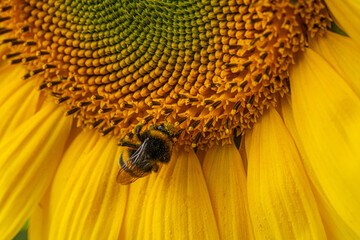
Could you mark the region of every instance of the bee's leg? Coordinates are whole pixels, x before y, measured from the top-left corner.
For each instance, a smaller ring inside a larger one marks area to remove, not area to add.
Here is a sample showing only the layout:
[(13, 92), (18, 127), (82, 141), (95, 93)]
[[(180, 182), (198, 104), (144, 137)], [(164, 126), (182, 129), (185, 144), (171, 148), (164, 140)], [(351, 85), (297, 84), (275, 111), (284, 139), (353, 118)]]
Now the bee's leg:
[(153, 164), (152, 166), (152, 170), (153, 172), (157, 172), (159, 170), (159, 166), (157, 164)]
[(123, 159), (123, 152), (120, 156), (119, 160), (119, 164), (122, 169), (126, 170), (127, 168), (127, 167), (124, 160)]
[(140, 133), (143, 126), (143, 124), (140, 124), (136, 126), (135, 129), (135, 133), (140, 141), (143, 142), (145, 140), (141, 133)]
[(120, 139), (120, 144), (119, 145), (124, 142), (126, 142), (131, 141), (131, 140), (134, 135), (134, 133), (130, 132), (129, 131), (126, 135), (125, 134), (121, 140)]
[(126, 134), (120, 141), (118, 144), (118, 146), (125, 146), (135, 149), (137, 149), (140, 145), (133, 141), (131, 135), (133, 135), (133, 133), (129, 132), (131, 133)]
[(121, 142), (117, 145), (120, 146), (125, 146), (136, 149), (140, 146), (138, 146), (136, 145), (128, 142)]

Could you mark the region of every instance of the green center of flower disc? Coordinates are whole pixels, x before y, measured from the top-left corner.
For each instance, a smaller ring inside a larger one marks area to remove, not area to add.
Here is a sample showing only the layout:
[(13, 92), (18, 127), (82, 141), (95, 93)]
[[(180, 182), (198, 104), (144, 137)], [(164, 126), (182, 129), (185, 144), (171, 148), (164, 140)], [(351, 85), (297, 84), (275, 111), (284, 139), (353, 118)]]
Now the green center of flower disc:
[(112, 134), (120, 139), (140, 123), (147, 125), (168, 122), (172, 123), (177, 134), (177, 143), (181, 145), (203, 146), (219, 142), (231, 142), (234, 129), (242, 132), (253, 124), (266, 108), (276, 105), (277, 98), (289, 92), (288, 68), (294, 61), (295, 54), (306, 47), (307, 39), (326, 28), (329, 18), (324, 5), (321, 1), (298, 1), (280, 0), (276, 1), (210, 0), (167, 1), (163, 0), (121, 1), (83, 1), (26, 0), (22, 1), (2, 1), (0, 5), (2, 13), (0, 21), (0, 38), (5, 57), (12, 64), (25, 63), (30, 71), (23, 79), (37, 81), (40, 89), (47, 94), (55, 97), (57, 102), (65, 107), (67, 114), (77, 118), (79, 126), (99, 129), (104, 135)]

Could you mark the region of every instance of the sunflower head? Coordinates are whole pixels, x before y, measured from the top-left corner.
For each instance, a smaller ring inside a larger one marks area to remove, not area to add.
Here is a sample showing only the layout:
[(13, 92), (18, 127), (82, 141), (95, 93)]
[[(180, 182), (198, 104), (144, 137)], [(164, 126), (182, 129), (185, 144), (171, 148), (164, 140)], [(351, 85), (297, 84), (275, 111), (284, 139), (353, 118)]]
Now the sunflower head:
[(27, 64), (28, 72), (22, 78), (36, 81), (41, 91), (56, 98), (56, 102), (64, 107), (67, 115), (75, 116), (78, 126), (99, 129), (103, 135), (111, 134), (120, 139), (140, 124), (146, 125), (172, 124), (178, 145), (205, 147), (220, 142), (231, 142), (234, 131), (241, 133), (252, 125), (267, 108), (276, 105), (278, 98), (289, 92), (288, 68), (294, 62), (296, 54), (307, 46), (308, 38), (322, 33), (329, 23), (329, 17), (323, 1), (300, 1), (278, 0), (272, 2), (243, 0), (165, 1), (55, 1), (51, 0), (41, 1), (26, 0), (22, 1), (1, 1), (0, 6), (2, 14), (0, 21), (0, 36), (4, 58), (12, 64)]

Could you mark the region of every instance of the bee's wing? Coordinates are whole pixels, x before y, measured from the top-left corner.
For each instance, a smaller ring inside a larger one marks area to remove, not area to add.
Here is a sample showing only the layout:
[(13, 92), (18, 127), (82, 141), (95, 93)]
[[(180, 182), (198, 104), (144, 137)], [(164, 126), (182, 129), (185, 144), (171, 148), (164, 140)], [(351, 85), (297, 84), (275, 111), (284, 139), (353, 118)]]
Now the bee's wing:
[(117, 182), (124, 185), (129, 184), (135, 181), (139, 178), (143, 177), (149, 174), (151, 171), (152, 166), (148, 162), (146, 159), (145, 150), (147, 145), (147, 141), (146, 139), (137, 150), (131, 156), (131, 152), (128, 148), (120, 155), (119, 163), (121, 168), (117, 176)]
[[(121, 167), (119, 171), (116, 179), (119, 184), (125, 185), (129, 184), (137, 180), (138, 178), (131, 175), (128, 171), (126, 165), (129, 160), (129, 155), (124, 153), (122, 153), (120, 157), (120, 167)], [(125, 163), (123, 158), (127, 159)], [(129, 150), (124, 150), (127, 151)], [(125, 164), (125, 168), (124, 166)]]

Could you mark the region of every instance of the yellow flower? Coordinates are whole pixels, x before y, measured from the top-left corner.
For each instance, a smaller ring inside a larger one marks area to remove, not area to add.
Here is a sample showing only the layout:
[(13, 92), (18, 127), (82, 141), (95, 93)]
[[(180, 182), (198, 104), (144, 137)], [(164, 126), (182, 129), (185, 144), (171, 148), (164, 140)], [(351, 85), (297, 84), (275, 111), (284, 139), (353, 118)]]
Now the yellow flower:
[[(0, 54), (4, 60), (0, 64), (0, 239), (11, 239), (29, 217), (29, 239), (356, 239), (360, 239), (360, 147), (360, 121), (359, 4), (352, 1), (318, 0), (266, 0), (139, 1), (64, 1), (9, 0), (0, 2)], [(119, 170), (119, 158), (129, 148), (117, 145), (122, 137), (131, 132), (141, 122), (146, 130), (152, 124), (170, 123), (175, 129), (174, 148), (171, 160), (158, 171), (129, 185), (121, 185), (116, 181)], [(349, 37), (342, 36), (327, 30), (332, 20), (330, 14)], [(242, 135), (239, 149), (234, 146), (234, 136)]]

